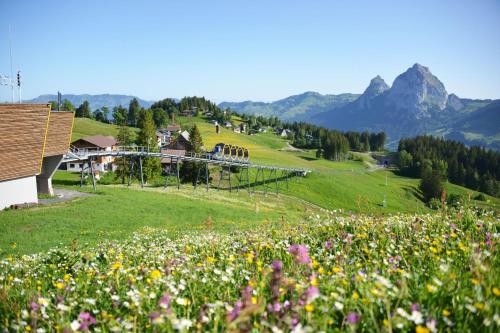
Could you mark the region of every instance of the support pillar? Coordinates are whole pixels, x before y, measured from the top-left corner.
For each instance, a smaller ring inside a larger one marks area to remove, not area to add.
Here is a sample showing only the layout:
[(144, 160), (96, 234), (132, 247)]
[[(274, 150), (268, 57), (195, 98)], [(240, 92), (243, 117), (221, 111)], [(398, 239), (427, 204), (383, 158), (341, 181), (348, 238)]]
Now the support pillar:
[(205, 168), (205, 172), (206, 188), (207, 193), (209, 189), (209, 176), (208, 163), (206, 163)]
[(176, 163), (176, 167), (177, 183), (177, 187), (179, 191), (180, 188), (180, 183), (179, 166), (179, 157), (177, 157)]
[(52, 156), (48, 156), (43, 158), (42, 165), (42, 170), (40, 174), (36, 176), (37, 188), (38, 193), (42, 193), (52, 195), (54, 195), (52, 185), (52, 178), (55, 172), (59, 166), (63, 158), (63, 155), (56, 155)]
[(143, 172), (142, 161), (142, 157), (139, 157), (140, 174), (141, 182), (141, 188), (145, 187), (144, 186)]
[(96, 191), (96, 183), (95, 174), (94, 170), (93, 163), (92, 159), (89, 159), (90, 166), (90, 170), (92, 178), (93, 186), (94, 191)]

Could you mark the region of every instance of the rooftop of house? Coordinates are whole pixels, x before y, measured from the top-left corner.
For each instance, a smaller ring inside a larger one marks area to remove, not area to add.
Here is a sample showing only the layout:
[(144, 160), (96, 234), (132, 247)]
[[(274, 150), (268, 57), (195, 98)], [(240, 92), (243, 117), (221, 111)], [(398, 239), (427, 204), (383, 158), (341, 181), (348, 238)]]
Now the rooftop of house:
[(94, 135), (96, 136), (91, 136), (82, 138), (73, 142), (74, 143), (80, 141), (88, 142), (89, 143), (100, 148), (107, 148), (113, 146), (117, 144), (117, 140), (113, 137), (112, 136)]

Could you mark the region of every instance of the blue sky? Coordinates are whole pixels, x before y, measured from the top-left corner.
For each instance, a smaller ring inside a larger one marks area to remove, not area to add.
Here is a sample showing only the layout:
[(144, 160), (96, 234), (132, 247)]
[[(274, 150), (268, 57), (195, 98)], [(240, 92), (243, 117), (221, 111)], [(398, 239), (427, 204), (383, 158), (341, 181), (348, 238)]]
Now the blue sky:
[[(464, 1), (356, 1), (352, 0), (338, 1), (215, 1), (28, 1), (0, 0), (0, 74), (10, 74), (8, 31), (11, 24), (13, 40), (14, 70), (21, 69), (23, 77), (23, 97), (32, 98), (44, 93), (111, 93), (132, 94), (149, 100), (190, 95), (205, 96), (215, 101), (272, 100), (307, 91), (324, 93), (363, 92), (371, 78), (379, 74), (391, 85), (395, 77), (416, 62), (428, 66), (444, 83), (448, 91), (469, 98), (500, 98), (500, 0)], [(10, 89), (0, 85), (0, 100), (10, 100)]]

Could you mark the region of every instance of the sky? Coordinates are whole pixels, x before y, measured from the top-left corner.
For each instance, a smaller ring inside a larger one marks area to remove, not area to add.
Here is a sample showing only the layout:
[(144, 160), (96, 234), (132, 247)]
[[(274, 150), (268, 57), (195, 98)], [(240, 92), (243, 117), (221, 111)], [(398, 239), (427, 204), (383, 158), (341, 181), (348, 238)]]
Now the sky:
[[(10, 75), (9, 45), (9, 25), (11, 30), (14, 74), (21, 70), (23, 100), (49, 93), (97, 94), (106, 93), (128, 94), (151, 100), (169, 97), (204, 96), (216, 102), (252, 100), (271, 101), (307, 91), (316, 91), (323, 94), (362, 93), (372, 78), (380, 74), (390, 86), (395, 77), (417, 62), (428, 67), (444, 84), (448, 92), (467, 98), (500, 98), (500, 0), (411, 1), (401, 0), (274, 1), (268, 0), (180, 1), (78, 1), (74, 0), (52, 1), (0, 0), (0, 75)], [(10, 100), (10, 87), (0, 85), (0, 101)]]

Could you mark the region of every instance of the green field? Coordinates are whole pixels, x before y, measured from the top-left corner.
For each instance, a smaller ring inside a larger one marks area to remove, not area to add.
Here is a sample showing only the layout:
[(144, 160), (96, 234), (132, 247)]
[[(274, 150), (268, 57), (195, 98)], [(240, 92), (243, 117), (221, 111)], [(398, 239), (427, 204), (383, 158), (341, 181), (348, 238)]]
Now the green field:
[[(86, 118), (75, 118), (73, 130), (72, 135), (72, 141), (88, 136), (101, 135), (108, 135), (116, 137), (118, 133), (119, 127), (115, 125), (111, 124), (107, 124), (90, 119)], [(135, 128), (131, 128), (132, 133), (134, 139), (136, 134), (139, 130)]]
[[(51, 206), (43, 206), (15, 211), (0, 212), (0, 228), (5, 231), (0, 239), (0, 256), (10, 253), (31, 253), (41, 251), (60, 244), (67, 245), (74, 241), (79, 245), (93, 244), (104, 238), (120, 239), (144, 227), (164, 228), (174, 234), (197, 231), (212, 219), (214, 231), (228, 232), (238, 229), (255, 228), (265, 221), (275, 221), (282, 218), (290, 222), (302, 220), (306, 205), (309, 210), (320, 208), (358, 213), (389, 214), (400, 212), (426, 213), (432, 211), (421, 201), (418, 189), (418, 179), (401, 177), (388, 170), (372, 169), (376, 162), (367, 154), (353, 153), (354, 159), (342, 162), (335, 162), (314, 158), (314, 151), (284, 151), (287, 141), (271, 133), (263, 133), (253, 136), (238, 134), (223, 128), (221, 134), (217, 135), (212, 125), (201, 118), (179, 118), (185, 129), (194, 122), (200, 127), (206, 149), (219, 142), (241, 145), (249, 149), (252, 162), (274, 165), (307, 168), (313, 171), (305, 177), (291, 177), (287, 188), (283, 178), (279, 184), (280, 197), (274, 194), (276, 183), (267, 183), (268, 197), (263, 197), (264, 187), (260, 179), (255, 183), (255, 170), (250, 170), (251, 189), (257, 191), (255, 195), (250, 195), (244, 190), (236, 194), (224, 190), (218, 191), (212, 188), (207, 194), (202, 186), (195, 191), (190, 184), (183, 184), (180, 191), (171, 186), (166, 189), (150, 185), (165, 183), (163, 178), (157, 179), (141, 191), (136, 180), (131, 190), (119, 185), (108, 185), (98, 184), (98, 192), (90, 197)], [(76, 119), (74, 136), (102, 134), (116, 135), (117, 128), (113, 125), (103, 124), (87, 119)], [(93, 192), (91, 186), (79, 187), (78, 175), (59, 170), (54, 177), (54, 186), (89, 192)], [(459, 186), (446, 184), (447, 192), (474, 198), (476, 193)], [(488, 202), (469, 201), (468, 205), (477, 205), (500, 210), (499, 199), (487, 196)], [(211, 167), (212, 187), (216, 186), (220, 169)], [(244, 176), (236, 174), (232, 178), (232, 186), (237, 187), (237, 176)], [(222, 187), (227, 189), (229, 184), (222, 181)], [(382, 204), (385, 196), (386, 207)]]

